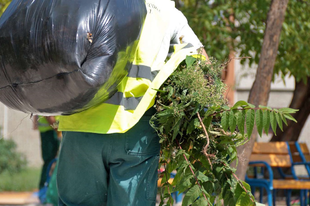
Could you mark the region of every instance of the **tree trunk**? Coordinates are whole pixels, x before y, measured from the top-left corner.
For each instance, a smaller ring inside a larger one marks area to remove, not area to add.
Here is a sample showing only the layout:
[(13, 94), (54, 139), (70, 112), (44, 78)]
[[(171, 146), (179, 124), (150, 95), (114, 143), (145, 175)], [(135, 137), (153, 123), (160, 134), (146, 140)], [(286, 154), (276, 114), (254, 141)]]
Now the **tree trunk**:
[[(270, 9), (268, 13), (265, 33), (258, 66), (256, 75), (255, 80), (250, 91), (248, 102), (257, 105), (267, 105), (268, 100), (275, 61), (277, 55), (279, 40), (286, 9), (287, 8), (288, 0), (272, 0), (271, 2)], [(238, 154), (239, 163), (237, 167), (236, 175), (241, 179), (244, 180), (246, 172), (248, 165), (250, 155), (252, 151), (253, 146), (257, 136), (257, 132), (254, 128), (253, 133), (250, 139), (246, 144), (241, 146), (237, 148)]]
[(274, 134), (270, 141), (297, 141), (299, 137), (303, 127), (307, 120), (310, 113), (310, 109), (309, 105), (310, 101), (310, 77), (309, 79), (308, 77), (306, 85), (303, 81), (297, 82), (295, 82), (295, 88), (292, 100), (290, 106), (288, 107), (300, 110), (292, 116), (297, 120), (297, 123), (296, 123), (292, 121), (288, 121), (288, 126), (284, 125), (283, 130), (282, 132), (279, 127), (278, 129), (277, 127), (276, 135)]

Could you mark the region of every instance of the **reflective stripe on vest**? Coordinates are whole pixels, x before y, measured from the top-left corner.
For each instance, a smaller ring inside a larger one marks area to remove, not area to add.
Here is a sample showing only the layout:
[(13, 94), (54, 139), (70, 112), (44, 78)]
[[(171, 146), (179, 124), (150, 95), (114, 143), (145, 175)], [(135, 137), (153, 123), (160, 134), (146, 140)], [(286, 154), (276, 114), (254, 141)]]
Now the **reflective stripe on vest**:
[(40, 132), (44, 132), (48, 131), (53, 130), (53, 129), (45, 117), (41, 116), (39, 116), (37, 122), (38, 120), (38, 129)]
[(133, 64), (127, 75), (118, 86), (118, 92), (114, 94), (111, 98), (104, 102), (87, 110), (68, 116), (62, 116), (60, 120), (59, 131), (75, 131), (97, 133), (124, 133), (134, 126), (148, 109), (153, 105), (157, 91), (164, 82), (184, 59), (188, 55), (195, 54), (196, 50), (189, 44), (179, 44), (173, 46), (173, 52), (169, 60), (155, 65), (154, 62), (159, 51), (162, 40), (169, 25), (170, 6), (174, 6), (174, 2), (163, 0), (148, 0), (149, 4), (153, 9), (156, 5), (155, 11), (149, 12), (145, 21), (133, 60)]

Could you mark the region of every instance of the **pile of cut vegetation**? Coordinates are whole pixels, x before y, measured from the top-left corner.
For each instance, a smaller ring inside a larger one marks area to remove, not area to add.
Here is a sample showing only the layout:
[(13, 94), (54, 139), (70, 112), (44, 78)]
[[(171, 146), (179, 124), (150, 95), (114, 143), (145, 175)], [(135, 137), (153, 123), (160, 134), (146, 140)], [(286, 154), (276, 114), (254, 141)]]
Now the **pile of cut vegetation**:
[[(161, 199), (161, 204), (173, 205), (171, 194), (175, 192), (186, 193), (182, 205), (213, 205), (214, 203), (228, 205), (255, 205), (255, 201), (248, 184), (238, 179), (234, 173), (235, 169), (230, 167), (230, 163), (237, 160), (237, 147), (245, 143), (251, 135), (255, 121), (260, 135), (264, 129), (269, 129), (270, 123), (273, 129), (278, 124), (282, 126), (282, 122), (286, 123), (286, 119), (293, 119), (290, 114), (297, 111), (286, 107), (278, 110), (263, 106), (257, 107), (244, 101), (240, 101), (230, 108), (224, 96), (225, 86), (221, 79), (222, 72), (226, 65), (213, 60), (206, 61), (189, 56), (164, 83), (158, 91), (155, 106), (157, 113), (151, 118), (151, 124), (157, 131), (160, 137), (161, 148), (160, 165), (165, 170), (160, 175), (162, 187), (160, 191)], [(176, 173), (172, 183), (168, 181), (171, 173)]]

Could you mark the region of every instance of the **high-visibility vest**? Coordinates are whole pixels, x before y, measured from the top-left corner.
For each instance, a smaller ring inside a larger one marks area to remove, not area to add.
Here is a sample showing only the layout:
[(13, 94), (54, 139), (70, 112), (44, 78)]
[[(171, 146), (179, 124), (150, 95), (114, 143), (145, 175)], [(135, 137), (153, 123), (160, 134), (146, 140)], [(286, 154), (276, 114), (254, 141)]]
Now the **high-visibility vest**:
[(165, 0), (148, 0), (146, 6), (148, 11), (141, 33), (139, 41), (137, 43), (137, 48), (132, 60), (133, 64), (127, 75), (117, 87), (118, 91), (109, 99), (103, 103), (92, 107), (84, 111), (67, 116), (61, 116), (58, 130), (63, 131), (74, 131), (96, 133), (104, 134), (111, 133), (124, 133), (134, 126), (148, 109), (154, 105), (155, 97), (158, 89), (173, 72), (182, 61), (189, 55), (197, 54), (196, 50), (192, 45), (186, 44), (180, 44), (174, 45), (172, 54), (168, 61), (165, 62), (155, 63), (156, 57), (160, 49), (161, 44), (168, 28), (171, 10), (174, 6), (174, 2)]
[(44, 132), (48, 131), (53, 130), (53, 128), (49, 123), (45, 117), (41, 116), (39, 116), (38, 119), (38, 129), (40, 132)]
[(47, 119), (43, 116), (38, 116), (38, 121), (37, 119), (38, 123), (38, 129), (40, 132), (44, 132), (52, 130), (54, 130), (53, 126), (56, 126), (58, 124), (60, 116), (55, 116), (56, 125), (50, 125), (50, 124)]

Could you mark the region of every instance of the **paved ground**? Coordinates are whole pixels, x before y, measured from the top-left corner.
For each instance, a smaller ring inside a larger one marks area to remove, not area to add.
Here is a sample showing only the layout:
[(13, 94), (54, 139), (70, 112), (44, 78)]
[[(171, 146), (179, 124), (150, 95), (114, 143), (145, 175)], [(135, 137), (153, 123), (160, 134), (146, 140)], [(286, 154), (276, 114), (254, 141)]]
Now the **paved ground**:
[[(54, 205), (46, 204), (40, 204), (40, 203), (36, 194), (37, 193), (31, 192), (0, 192), (0, 205), (3, 206), (52, 206)], [(176, 203), (178, 204), (174, 204), (173, 206), (181, 206), (182, 203)], [(159, 204), (155, 205), (158, 206)]]
[[(1, 192), (0, 195), (0, 205), (3, 206), (52, 206), (50, 205), (44, 205), (40, 204), (38, 199), (34, 192)], [(283, 198), (278, 198), (276, 202), (276, 206), (286, 206), (285, 200), (284, 196)], [(297, 198), (292, 197), (292, 200), (295, 200), (295, 203), (292, 202), (291, 206), (295, 205), (295, 206), (299, 205), (298, 198), (296, 197)], [(181, 206), (181, 203), (177, 203), (179, 204), (175, 204), (174, 206)]]
[(33, 192), (1, 192), (0, 195), (0, 205), (34, 205), (39, 204), (39, 200), (38, 200), (37, 196), (35, 196)]

